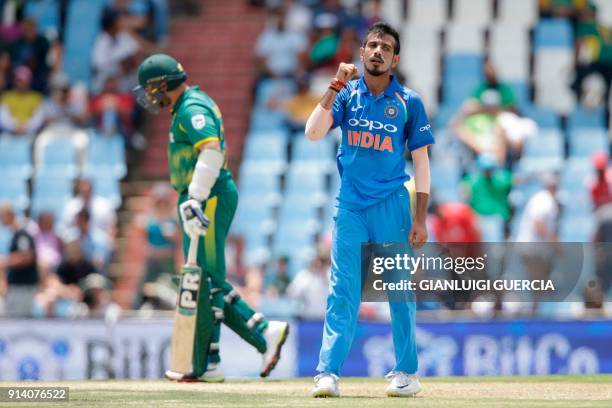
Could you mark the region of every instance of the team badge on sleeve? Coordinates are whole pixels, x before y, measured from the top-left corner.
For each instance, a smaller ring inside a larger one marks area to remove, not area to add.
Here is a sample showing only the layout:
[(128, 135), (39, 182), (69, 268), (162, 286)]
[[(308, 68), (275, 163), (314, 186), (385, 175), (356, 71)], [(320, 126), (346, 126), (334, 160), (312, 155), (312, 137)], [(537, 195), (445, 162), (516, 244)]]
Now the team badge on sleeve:
[(205, 117), (203, 114), (198, 114), (191, 117), (191, 122), (194, 129), (199, 130), (203, 128), (204, 128), (206, 122)]

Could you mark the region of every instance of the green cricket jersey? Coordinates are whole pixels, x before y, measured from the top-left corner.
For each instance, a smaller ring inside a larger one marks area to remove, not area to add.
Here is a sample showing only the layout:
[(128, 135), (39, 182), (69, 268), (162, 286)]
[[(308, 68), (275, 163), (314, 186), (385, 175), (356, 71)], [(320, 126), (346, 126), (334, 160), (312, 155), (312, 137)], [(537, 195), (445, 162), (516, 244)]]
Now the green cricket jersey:
[(172, 121), (170, 130), (168, 150), (168, 159), (171, 185), (179, 193), (185, 192), (190, 184), (197, 160), (200, 153), (199, 147), (208, 141), (218, 140), (222, 151), (226, 158), (224, 165), (213, 189), (211, 195), (223, 184), (233, 179), (227, 167), (227, 160), (225, 148), (224, 129), (223, 121), (220, 110), (213, 100), (196, 86), (187, 89), (176, 102), (172, 110)]

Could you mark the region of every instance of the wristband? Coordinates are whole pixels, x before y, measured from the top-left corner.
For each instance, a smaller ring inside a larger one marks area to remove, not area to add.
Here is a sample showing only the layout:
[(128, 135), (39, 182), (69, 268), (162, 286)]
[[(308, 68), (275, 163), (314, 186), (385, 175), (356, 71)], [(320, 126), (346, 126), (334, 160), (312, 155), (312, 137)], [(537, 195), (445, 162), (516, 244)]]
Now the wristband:
[(331, 89), (338, 93), (339, 92), (345, 87), (346, 87), (346, 83), (341, 81), (336, 78), (334, 78), (331, 82), (329, 88), (330, 89)]

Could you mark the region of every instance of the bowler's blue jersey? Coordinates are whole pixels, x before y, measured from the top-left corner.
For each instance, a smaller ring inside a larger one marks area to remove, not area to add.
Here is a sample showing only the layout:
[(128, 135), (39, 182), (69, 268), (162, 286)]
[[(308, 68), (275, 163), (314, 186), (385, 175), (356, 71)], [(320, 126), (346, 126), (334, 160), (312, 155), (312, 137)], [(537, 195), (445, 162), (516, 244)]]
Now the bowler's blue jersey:
[(362, 209), (372, 205), (385, 198), (399, 188), (409, 177), (405, 172), (405, 149), (412, 150), (435, 143), (429, 121), (420, 97), (413, 91), (401, 85), (392, 77), (389, 85), (382, 95), (375, 96), (369, 91), (363, 78), (351, 81), (347, 85), (337, 96), (333, 105), (333, 128), (340, 126), (342, 131), (342, 139), (337, 156), (337, 165), (342, 180), (338, 197), (338, 207), (350, 209)]

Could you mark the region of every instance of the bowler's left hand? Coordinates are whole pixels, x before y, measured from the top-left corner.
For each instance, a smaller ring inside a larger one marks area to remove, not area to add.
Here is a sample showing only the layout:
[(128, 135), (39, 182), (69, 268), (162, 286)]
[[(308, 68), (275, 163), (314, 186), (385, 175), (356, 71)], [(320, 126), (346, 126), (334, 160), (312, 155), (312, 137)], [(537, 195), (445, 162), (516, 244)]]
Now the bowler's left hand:
[(415, 222), (412, 226), (409, 233), (409, 241), (410, 245), (414, 248), (421, 248), (428, 238), (427, 228), (424, 222)]

